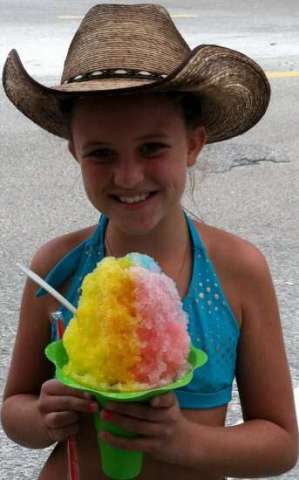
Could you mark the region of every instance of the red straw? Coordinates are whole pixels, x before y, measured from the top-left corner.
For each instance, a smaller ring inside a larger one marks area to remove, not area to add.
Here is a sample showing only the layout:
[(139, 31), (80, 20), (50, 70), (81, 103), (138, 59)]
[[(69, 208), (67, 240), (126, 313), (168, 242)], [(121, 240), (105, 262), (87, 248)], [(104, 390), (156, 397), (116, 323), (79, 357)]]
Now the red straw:
[(79, 480), (79, 465), (77, 448), (76, 439), (73, 435), (68, 438), (67, 443), (67, 450), (68, 468), (69, 480)]
[[(72, 434), (67, 440), (67, 452), (68, 474), (68, 480), (80, 480), (79, 465), (79, 461), (77, 448), (76, 437)], [(58, 336), (60, 339), (63, 337), (64, 329), (64, 325), (63, 320), (59, 317), (57, 324)]]
[(59, 339), (62, 339), (64, 332), (64, 324), (62, 319), (60, 318), (59, 317), (57, 324), (58, 335)]

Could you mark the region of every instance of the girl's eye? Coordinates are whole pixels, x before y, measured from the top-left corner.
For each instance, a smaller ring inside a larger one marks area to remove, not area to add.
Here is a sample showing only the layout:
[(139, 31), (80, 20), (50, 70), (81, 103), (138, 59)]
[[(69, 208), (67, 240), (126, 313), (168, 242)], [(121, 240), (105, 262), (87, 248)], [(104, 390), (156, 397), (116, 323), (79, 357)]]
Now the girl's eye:
[(142, 155), (146, 157), (153, 157), (157, 156), (163, 152), (167, 147), (167, 145), (162, 143), (154, 142), (150, 142), (152, 143), (147, 143), (141, 146), (140, 150)]
[(114, 154), (113, 150), (112, 150), (108, 148), (101, 148), (88, 152), (85, 156), (85, 157), (90, 158), (97, 163), (104, 163), (109, 162), (113, 159), (115, 154)]

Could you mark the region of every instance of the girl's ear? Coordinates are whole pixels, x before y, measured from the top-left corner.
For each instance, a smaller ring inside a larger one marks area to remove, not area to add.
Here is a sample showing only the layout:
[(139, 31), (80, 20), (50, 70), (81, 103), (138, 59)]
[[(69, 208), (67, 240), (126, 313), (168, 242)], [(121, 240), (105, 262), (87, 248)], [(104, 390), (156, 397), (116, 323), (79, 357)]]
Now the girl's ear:
[(69, 140), (68, 143), (68, 149), (69, 151), (76, 161), (78, 161), (73, 140)]
[(195, 165), (197, 158), (205, 144), (207, 143), (207, 135), (206, 130), (204, 126), (198, 126), (191, 130), (188, 134), (188, 153), (187, 166), (190, 167)]

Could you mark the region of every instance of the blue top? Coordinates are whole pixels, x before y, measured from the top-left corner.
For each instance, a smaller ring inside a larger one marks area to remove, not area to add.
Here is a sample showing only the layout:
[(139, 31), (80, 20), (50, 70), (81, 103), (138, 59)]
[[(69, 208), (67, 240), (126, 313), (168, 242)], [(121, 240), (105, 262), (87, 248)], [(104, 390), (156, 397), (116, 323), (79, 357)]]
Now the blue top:
[[(224, 294), (215, 270), (197, 230), (191, 219), (186, 215), (186, 219), (192, 244), (193, 258), (192, 278), (186, 295), (183, 300), (183, 307), (189, 318), (188, 328), (192, 343), (196, 347), (205, 351), (208, 356), (208, 362), (202, 367), (195, 371), (192, 382), (185, 387), (175, 390), (181, 408), (198, 409), (211, 408), (227, 404), (231, 399), (233, 379), (235, 375), (236, 359), (240, 328)], [(49, 273), (45, 280), (55, 288), (59, 288), (65, 281), (70, 280), (66, 298), (77, 308), (81, 284), (85, 275), (93, 270), (98, 262), (105, 256), (105, 235), (108, 219), (102, 215), (94, 233), (63, 257)], [(62, 305), (60, 311), (61, 311), (66, 326), (73, 315)], [(53, 340), (57, 338), (56, 326), (53, 322), (52, 336)], [(37, 297), (47, 293), (44, 289), (38, 289)]]

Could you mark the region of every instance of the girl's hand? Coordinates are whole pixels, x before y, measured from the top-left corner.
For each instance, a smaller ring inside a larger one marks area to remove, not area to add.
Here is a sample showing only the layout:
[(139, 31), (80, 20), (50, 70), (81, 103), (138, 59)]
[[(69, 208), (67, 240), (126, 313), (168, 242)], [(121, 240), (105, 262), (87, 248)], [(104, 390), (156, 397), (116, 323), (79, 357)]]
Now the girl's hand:
[(101, 415), (103, 419), (123, 428), (129, 432), (137, 433), (138, 437), (128, 438), (114, 436), (108, 432), (101, 432), (100, 437), (113, 446), (126, 450), (135, 450), (145, 452), (156, 458), (171, 463), (188, 465), (188, 447), (191, 441), (192, 425), (182, 414), (174, 393), (168, 393), (151, 399), (150, 404), (123, 402), (108, 402), (106, 408), (102, 410)]
[(53, 379), (43, 383), (38, 402), (38, 408), (49, 436), (53, 441), (58, 442), (64, 441), (71, 435), (76, 435), (79, 430), (79, 425), (80, 413), (85, 412), (92, 413), (98, 410), (98, 405), (89, 394), (66, 386), (57, 380)]

